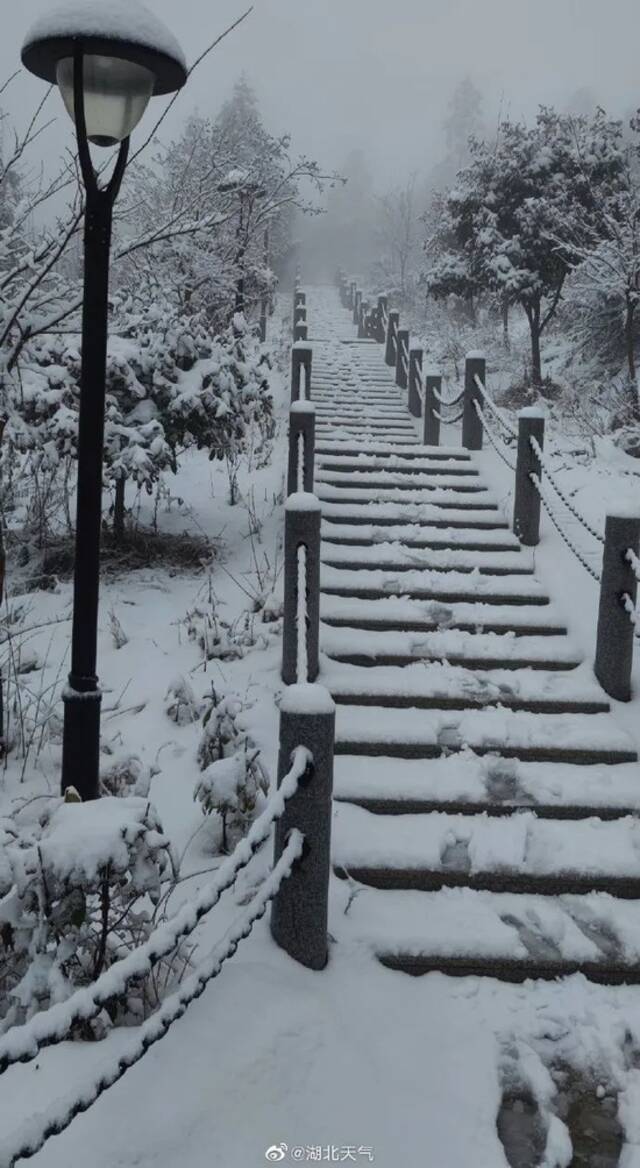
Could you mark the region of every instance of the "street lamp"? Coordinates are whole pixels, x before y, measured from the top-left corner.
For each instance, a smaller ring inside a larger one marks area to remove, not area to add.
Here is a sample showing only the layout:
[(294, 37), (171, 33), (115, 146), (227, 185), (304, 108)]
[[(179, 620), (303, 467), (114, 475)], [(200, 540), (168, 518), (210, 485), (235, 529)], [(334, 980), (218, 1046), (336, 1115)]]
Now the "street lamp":
[[(107, 333), (109, 268), (113, 207), (123, 179), (129, 148), (129, 136), (139, 122), (151, 97), (175, 92), (185, 84), (188, 75), (182, 51), (172, 35), (156, 17), (135, 0), (74, 0), (40, 18), (28, 33), (22, 51), (22, 62), (30, 72), (59, 88), (67, 110), (75, 122), (80, 166), (86, 193), (84, 248), (85, 258), (78, 450), (77, 509), (71, 667), (64, 695), (64, 725), (62, 771), (62, 791), (73, 785), (85, 801), (99, 796), (100, 691), (96, 672)], [(117, 159), (108, 183), (101, 185), (92, 161), (89, 143), (102, 147), (119, 146)]]
[(235, 263), (238, 268), (238, 274), (235, 297), (234, 313), (243, 314), (245, 305), (245, 270), (244, 263), (248, 242), (249, 216), (245, 225), (245, 203), (264, 198), (267, 191), (257, 182), (250, 179), (247, 171), (238, 168), (230, 171), (217, 186), (219, 193), (236, 193), (239, 198), (239, 220), (236, 236), (238, 242)]

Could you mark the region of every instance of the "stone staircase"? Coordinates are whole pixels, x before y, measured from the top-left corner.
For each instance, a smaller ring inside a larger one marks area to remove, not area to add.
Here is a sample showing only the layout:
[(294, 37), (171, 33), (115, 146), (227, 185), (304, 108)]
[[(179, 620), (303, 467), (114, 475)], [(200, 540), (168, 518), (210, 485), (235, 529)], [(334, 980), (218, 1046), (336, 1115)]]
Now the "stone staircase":
[(640, 825), (640, 766), (635, 745), (610, 712), (610, 704), (536, 575), (530, 551), (521, 547), (469, 453), (458, 446), (424, 447), (377, 342), (354, 342), (354, 331), (333, 290), (307, 291), (314, 341), (312, 395), (316, 408), (316, 492), (322, 503), (321, 679), (337, 701), (333, 859), (335, 874), (352, 882), (355, 893), (349, 911), (353, 929), (385, 965), (410, 973), (485, 974), (513, 981), (555, 977), (579, 971), (596, 982), (640, 982)]

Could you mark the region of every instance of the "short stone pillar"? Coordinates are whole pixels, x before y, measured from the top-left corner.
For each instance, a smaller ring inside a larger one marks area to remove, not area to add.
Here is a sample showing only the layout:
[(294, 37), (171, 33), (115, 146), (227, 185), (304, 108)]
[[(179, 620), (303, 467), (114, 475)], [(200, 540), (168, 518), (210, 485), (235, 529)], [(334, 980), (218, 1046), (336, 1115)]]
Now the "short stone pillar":
[(307, 310), (306, 305), (296, 305), (294, 309), (294, 326), (300, 323), (307, 323)]
[(408, 385), (409, 343), (409, 330), (403, 329), (398, 329), (397, 335), (395, 380), (397, 386), (401, 389), (407, 389)]
[(360, 317), (360, 309), (362, 301), (362, 292), (360, 289), (356, 289), (354, 300), (353, 313), (352, 319), (354, 325), (358, 325)]
[(384, 344), (386, 339), (385, 317), (388, 312), (388, 295), (380, 295), (378, 298), (376, 316), (375, 338), (379, 343)]
[(357, 285), (356, 281), (352, 280), (349, 284), (348, 306), (349, 310), (353, 311), (355, 304), (355, 300)]
[(289, 438), (288, 459), (287, 496), (300, 491), (300, 439), (303, 446), (302, 488), (304, 492), (313, 493), (314, 485), (315, 431), (315, 405), (309, 400), (297, 400), (291, 404), (289, 416)]
[(367, 318), (369, 310), (369, 302), (363, 299), (360, 304), (360, 308), (358, 324), (358, 334), (357, 332), (358, 339), (365, 339), (367, 335)]
[(423, 406), (423, 431), (422, 438), (423, 444), (431, 446), (438, 446), (440, 442), (440, 402), (436, 394), (441, 396), (442, 390), (442, 375), (439, 369), (431, 369), (426, 371), (425, 378), (425, 394)]
[(541, 501), (539, 493), (531, 477), (532, 473), (542, 479), (542, 465), (531, 444), (531, 439), (535, 440), (542, 450), (544, 446), (545, 412), (539, 407), (527, 407), (518, 412), (518, 440), (513, 518), (513, 531), (524, 546), (536, 546), (540, 539), (540, 525)]
[[(282, 680), (288, 685), (304, 681), (315, 681), (319, 670), (319, 630), (321, 506), (315, 494), (296, 492), (289, 496), (285, 505), (284, 607), (283, 637)], [(299, 641), (298, 618), (298, 548), (303, 544), (306, 550), (306, 637), (308, 670), (307, 679), (298, 677), (298, 653)]]
[(385, 344), (385, 363), (391, 367), (396, 367), (396, 346), (400, 315), (398, 311), (393, 310), (388, 313), (388, 320)]
[(312, 970), (324, 970), (328, 960), (328, 903), (331, 868), (331, 839), (333, 772), (335, 733), (335, 705), (329, 692), (321, 685), (293, 685), (284, 692), (280, 707), (280, 735), (278, 769), (278, 784), (291, 770), (296, 749), (301, 746), (310, 752), (311, 759), (294, 795), (287, 801), (284, 813), (276, 825), (274, 861), (278, 862), (286, 846), (291, 830), (298, 829), (304, 837), (303, 854), (273, 900), (270, 925), (273, 938), (292, 958)]
[(482, 450), (483, 440), (483, 427), (474, 405), (474, 401), (482, 408), (483, 403), (481, 393), (476, 384), (475, 379), (477, 375), (484, 386), (486, 379), (486, 361), (483, 351), (472, 351), (467, 354), (465, 365), (465, 383), (463, 403), (462, 434), (462, 446), (467, 449), (474, 450)]
[(292, 346), (291, 367), (291, 402), (301, 399), (306, 400), (311, 399), (312, 347), (308, 342), (301, 341), (296, 343)]
[(296, 289), (294, 297), (294, 314), (296, 308), (301, 307), (306, 307), (306, 292)]
[(306, 322), (296, 323), (294, 327), (293, 335), (294, 343), (307, 341), (308, 337), (308, 327)]
[(635, 608), (637, 593), (637, 579), (627, 556), (629, 548), (638, 557), (640, 550), (640, 512), (637, 505), (632, 509), (621, 507), (606, 517), (604, 547), (600, 591), (595, 664), (594, 669), (598, 680), (607, 694), (618, 701), (629, 701), (631, 697), (631, 674), (633, 657), (634, 625), (624, 605), (624, 595), (628, 596)]
[(409, 354), (408, 408), (411, 415), (416, 418), (420, 418), (422, 413), (421, 381), (422, 377), (423, 349), (415, 347), (411, 349)]

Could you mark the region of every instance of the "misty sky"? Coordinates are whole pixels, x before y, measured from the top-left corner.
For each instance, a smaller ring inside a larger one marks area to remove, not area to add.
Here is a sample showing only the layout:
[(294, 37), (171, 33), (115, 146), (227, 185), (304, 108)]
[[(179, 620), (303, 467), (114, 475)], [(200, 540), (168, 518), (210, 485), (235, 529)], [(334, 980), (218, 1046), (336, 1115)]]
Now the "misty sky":
[[(640, 105), (640, 4), (635, 0), (403, 0), (256, 0), (254, 12), (211, 56), (189, 82), (170, 124), (171, 132), (196, 107), (202, 114), (215, 113), (241, 71), (246, 72), (258, 94), (266, 123), (273, 132), (292, 131), (296, 148), (317, 158), (324, 166), (338, 166), (353, 145), (363, 146), (381, 186), (403, 179), (411, 171), (426, 171), (442, 152), (440, 127), (448, 99), (457, 81), (468, 73), (486, 96), (485, 111), (489, 125), (496, 123), (500, 104), (514, 117), (529, 116), (540, 102), (562, 105), (575, 90), (588, 86), (612, 114), (621, 114)], [(247, 6), (232, 0), (147, 0), (147, 5), (165, 20), (182, 42), (189, 61)], [(6, 77), (15, 69), (22, 40), (32, 20), (52, 5), (50, 0), (3, 0), (0, 76)], [(23, 75), (2, 100), (14, 117), (23, 118), (43, 91), (40, 83)], [(55, 95), (50, 108), (59, 118), (41, 145), (49, 161), (70, 141), (70, 131)]]

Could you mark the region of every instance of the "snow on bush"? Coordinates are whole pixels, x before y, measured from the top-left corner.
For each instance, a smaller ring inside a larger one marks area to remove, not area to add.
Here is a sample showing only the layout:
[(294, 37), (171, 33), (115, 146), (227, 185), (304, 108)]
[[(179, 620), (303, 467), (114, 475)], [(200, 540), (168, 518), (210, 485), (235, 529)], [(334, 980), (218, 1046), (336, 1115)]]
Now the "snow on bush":
[[(88, 804), (57, 801), (43, 828), (21, 836), (10, 826), (0, 826), (0, 843), (4, 843), (0, 879), (0, 949), (2, 953), (0, 982), (1, 1032), (70, 994), (75, 987), (91, 983), (116, 960), (141, 943), (153, 928), (153, 906), (159, 901), (163, 879), (176, 874), (169, 844), (153, 806), (146, 799), (107, 797)], [(131, 987), (126, 999), (112, 1002), (102, 1023), (126, 1018), (154, 1004), (151, 986)], [(92, 1029), (82, 1036), (96, 1036), (101, 1030)]]
[(213, 690), (209, 708), (204, 717), (204, 731), (198, 750), (198, 761), (203, 773), (195, 788), (194, 797), (201, 804), (204, 815), (218, 814), (222, 828), (221, 851), (227, 854), (247, 832), (251, 824), (262, 809), (269, 786), (269, 777), (260, 760), (260, 752), (248, 733), (240, 727), (239, 718), (245, 706), (239, 695), (229, 694), (220, 700)]

